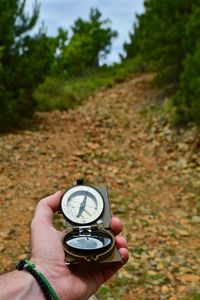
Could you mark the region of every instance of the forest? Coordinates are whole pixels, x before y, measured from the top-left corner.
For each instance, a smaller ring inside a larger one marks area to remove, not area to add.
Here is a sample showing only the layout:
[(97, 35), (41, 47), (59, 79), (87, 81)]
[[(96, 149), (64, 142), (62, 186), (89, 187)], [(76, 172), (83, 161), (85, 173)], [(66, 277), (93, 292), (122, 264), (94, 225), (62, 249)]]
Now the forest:
[(78, 18), (72, 27), (72, 34), (69, 38), (69, 28), (58, 28), (57, 37), (49, 37), (46, 33), (44, 25), (35, 35), (30, 33), (38, 21), (40, 6), (36, 3), (31, 16), (25, 13), (26, 1), (2, 0), (0, 4), (1, 13), (0, 20), (0, 124), (1, 130), (17, 127), (24, 127), (36, 111), (48, 111), (56, 109), (64, 110), (78, 105), (95, 90), (102, 86), (108, 86), (136, 72), (152, 71), (156, 74), (153, 84), (164, 92), (162, 93), (170, 99), (165, 103), (164, 108), (169, 116), (170, 122), (183, 125), (189, 122), (199, 123), (200, 107), (199, 75), (200, 65), (200, 38), (198, 33), (200, 25), (199, 16), (200, 4), (198, 0), (192, 1), (187, 0), (165, 1), (148, 0), (144, 2), (145, 12), (137, 16), (137, 20), (130, 35), (130, 41), (124, 44), (125, 55), (121, 58), (121, 63), (112, 66), (100, 65), (99, 61), (109, 53), (113, 39), (117, 37), (117, 32), (112, 29), (108, 19), (104, 19), (100, 11), (94, 8), (90, 12), (88, 21)]

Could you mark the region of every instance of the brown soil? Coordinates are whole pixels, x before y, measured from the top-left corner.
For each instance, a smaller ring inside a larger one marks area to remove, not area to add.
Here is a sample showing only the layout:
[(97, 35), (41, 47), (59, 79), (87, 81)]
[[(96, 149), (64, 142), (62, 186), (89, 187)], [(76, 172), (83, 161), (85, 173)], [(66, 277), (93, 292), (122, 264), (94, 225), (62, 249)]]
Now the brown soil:
[(196, 127), (184, 129), (172, 129), (157, 108), (157, 92), (148, 86), (153, 75), (146, 74), (121, 83), (111, 89), (103, 90), (88, 99), (82, 107), (66, 112), (57, 112), (38, 114), (36, 130), (19, 132), (0, 136), (0, 239), (0, 267), (3, 272), (10, 269), (18, 259), (29, 255), (29, 226), (38, 200), (44, 196), (59, 190), (64, 190), (75, 183), (77, 178), (84, 178), (92, 184), (106, 184), (109, 190), (113, 213), (124, 220), (124, 234), (129, 241), (130, 257), (129, 263), (106, 285), (99, 292), (99, 299), (187, 299), (193, 299), (192, 294), (197, 293), (200, 282), (200, 243), (199, 239), (200, 219), (200, 209), (199, 200), (200, 182), (198, 174), (200, 170), (199, 133)]

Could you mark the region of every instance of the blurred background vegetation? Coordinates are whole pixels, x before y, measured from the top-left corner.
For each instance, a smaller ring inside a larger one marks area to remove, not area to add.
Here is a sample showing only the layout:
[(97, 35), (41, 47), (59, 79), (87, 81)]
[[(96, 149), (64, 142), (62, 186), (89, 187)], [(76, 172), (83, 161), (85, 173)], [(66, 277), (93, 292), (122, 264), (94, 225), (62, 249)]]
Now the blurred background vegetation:
[(38, 21), (40, 7), (36, 2), (31, 16), (25, 13), (26, 0), (0, 0), (0, 7), (0, 130), (24, 127), (36, 111), (48, 111), (56, 109), (63, 110), (75, 107), (80, 104), (83, 100), (101, 86), (110, 87), (113, 83), (122, 81), (136, 72), (152, 72), (156, 74), (153, 84), (164, 91), (169, 100), (164, 105), (166, 112), (170, 117), (170, 121), (174, 124), (185, 124), (189, 122), (200, 123), (200, 38), (199, 34), (200, 28), (200, 0), (174, 0), (166, 1), (148, 0), (144, 1), (144, 13), (137, 16), (137, 20), (130, 35), (130, 42), (124, 44), (125, 55), (121, 58), (121, 62), (112, 66), (100, 65), (100, 59), (108, 54), (111, 49), (112, 40), (117, 37), (117, 32), (111, 28), (110, 20), (104, 19), (100, 11), (96, 9), (90, 9), (88, 21), (78, 18), (72, 27), (72, 33), (69, 37), (69, 28), (59, 28), (56, 37), (49, 37), (43, 27), (34, 35), (30, 33)]

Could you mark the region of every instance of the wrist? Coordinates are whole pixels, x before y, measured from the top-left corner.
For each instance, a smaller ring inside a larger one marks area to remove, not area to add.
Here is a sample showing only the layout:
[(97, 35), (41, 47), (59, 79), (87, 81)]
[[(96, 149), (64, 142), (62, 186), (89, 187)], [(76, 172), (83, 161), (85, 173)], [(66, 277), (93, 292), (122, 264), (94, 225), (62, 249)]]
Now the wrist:
[(44, 259), (37, 259), (33, 258), (29, 261), (35, 265), (35, 269), (43, 275), (48, 281), (58, 296), (60, 300), (64, 299), (66, 300), (66, 296), (65, 289), (67, 285), (66, 274), (67, 269), (63, 261), (63, 264), (55, 263), (55, 261), (51, 261)]
[[(33, 299), (44, 300), (44, 296), (42, 291), (36, 280), (32, 275), (25, 271), (21, 272), (17, 271), (14, 272), (18, 272), (17, 276), (19, 276), (20, 283), (23, 279), (23, 287), (21, 287), (21, 291), (22, 295), (20, 298), (21, 299)], [(19, 292), (20, 294), (20, 291)]]
[(25, 299), (33, 300), (37, 299), (38, 300), (44, 300), (44, 297), (39, 285), (38, 284), (35, 279), (32, 275), (25, 271), (18, 271), (16, 270), (9, 273), (2, 275), (1, 274), (0, 283), (0, 289), (1, 299), (8, 300), (12, 299), (16, 299), (27, 300)]

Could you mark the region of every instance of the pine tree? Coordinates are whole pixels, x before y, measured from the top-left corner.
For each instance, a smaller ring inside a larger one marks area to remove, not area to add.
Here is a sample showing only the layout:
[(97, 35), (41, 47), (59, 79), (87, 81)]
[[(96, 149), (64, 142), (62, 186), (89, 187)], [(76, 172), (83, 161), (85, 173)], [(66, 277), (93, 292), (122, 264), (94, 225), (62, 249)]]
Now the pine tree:
[(53, 59), (56, 45), (54, 41), (46, 37), (44, 30), (42, 29), (34, 36), (30, 36), (30, 32), (34, 27), (38, 19), (39, 13), (39, 6), (36, 2), (31, 16), (25, 13), (26, 0), (1, 0), (0, 3), (0, 127), (16, 126), (20, 126), (22, 122), (22, 119), (27, 118), (34, 112), (35, 104), (33, 97), (33, 91), (39, 82), (43, 79), (45, 74), (49, 71), (49, 66)]
[(109, 20), (101, 20), (102, 14), (96, 9), (91, 9), (89, 16), (88, 22), (80, 18), (77, 19), (72, 27), (72, 36), (67, 46), (62, 50), (60, 59), (62, 62), (63, 68), (68, 75), (81, 75), (85, 73), (86, 69), (93, 69), (99, 67), (99, 60), (107, 55), (110, 51), (111, 44), (112, 38), (117, 37), (117, 32), (112, 30), (109, 26)]
[(142, 55), (143, 60), (150, 65), (157, 75), (154, 81), (158, 87), (163, 87), (167, 90), (169, 94), (174, 95), (172, 103), (175, 109), (177, 122), (182, 121), (197, 120), (200, 115), (200, 106), (199, 104), (200, 98), (198, 86), (199, 70), (199, 43), (200, 39), (199, 35), (200, 27), (199, 14), (200, 4), (200, 0), (171, 0), (167, 1), (163, 0), (146, 0), (144, 3), (145, 9), (144, 13), (137, 17), (137, 22), (134, 26), (134, 30), (130, 35), (130, 43), (126, 43), (124, 46), (127, 58), (134, 57), (138, 55)]

